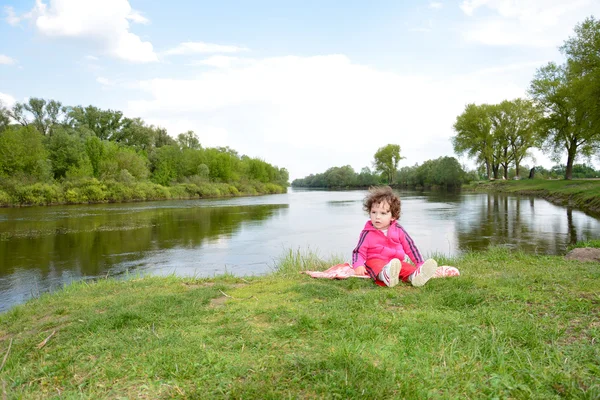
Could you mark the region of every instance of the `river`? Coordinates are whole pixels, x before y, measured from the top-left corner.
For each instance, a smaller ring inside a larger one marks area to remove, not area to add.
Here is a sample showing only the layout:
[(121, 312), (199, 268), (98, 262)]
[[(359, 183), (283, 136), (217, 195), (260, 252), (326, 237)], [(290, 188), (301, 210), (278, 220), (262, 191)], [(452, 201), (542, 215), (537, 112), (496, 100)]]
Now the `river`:
[[(18, 208), (0, 208), (0, 312), (47, 291), (51, 291), (77, 280), (108, 276), (122, 276), (127, 273), (208, 277), (224, 273), (240, 276), (266, 274), (274, 268), (279, 257), (289, 250), (313, 251), (323, 258), (339, 257), (348, 260), (367, 217), (361, 205), (366, 191), (315, 191), (290, 189), (286, 194), (220, 199)], [(600, 220), (582, 212), (554, 205), (542, 199), (499, 194), (401, 191), (402, 213), (400, 221), (425, 256), (439, 254), (453, 256), (465, 251), (485, 249), (492, 244), (540, 254), (562, 254), (571, 242), (600, 238)]]

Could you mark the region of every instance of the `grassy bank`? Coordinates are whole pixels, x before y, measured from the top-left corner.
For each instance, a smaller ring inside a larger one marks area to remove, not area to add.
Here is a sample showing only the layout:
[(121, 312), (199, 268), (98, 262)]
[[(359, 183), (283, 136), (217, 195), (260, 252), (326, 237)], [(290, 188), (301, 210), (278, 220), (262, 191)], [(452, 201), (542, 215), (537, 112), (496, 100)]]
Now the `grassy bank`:
[(539, 398), (600, 398), (600, 295), (600, 268), (597, 263), (581, 263), (556, 256), (532, 256), (494, 248), (488, 252), (467, 254), (460, 259), (442, 261), (459, 265), (462, 277), (434, 280), (420, 290), (403, 284), (395, 288), (380, 288), (361, 278), (341, 281), (318, 280), (297, 273), (302, 269), (326, 269), (327, 264), (311, 255), (288, 254), (270, 276), (241, 279), (228, 276), (211, 279), (143, 278), (124, 281), (108, 280), (74, 284), (55, 294), (45, 295), (0, 315), (0, 388), (4, 398), (436, 398)]
[(12, 180), (0, 180), (0, 207), (28, 206), (33, 205), (81, 204), (92, 203), (110, 203), (178, 199), (191, 199), (242, 196), (282, 193), (287, 192), (287, 187), (271, 183), (265, 183), (253, 180), (249, 181), (230, 183), (221, 183), (204, 181), (181, 183), (165, 186), (147, 181), (120, 182), (112, 180), (101, 181), (92, 177), (51, 183), (24, 183), (16, 179)]
[(569, 206), (596, 214), (600, 214), (600, 180), (556, 180), (524, 179), (522, 180), (513, 180), (483, 181), (475, 182), (464, 187), (466, 190), (489, 191), (494, 191), (526, 195), (532, 195), (543, 198), (556, 204)]

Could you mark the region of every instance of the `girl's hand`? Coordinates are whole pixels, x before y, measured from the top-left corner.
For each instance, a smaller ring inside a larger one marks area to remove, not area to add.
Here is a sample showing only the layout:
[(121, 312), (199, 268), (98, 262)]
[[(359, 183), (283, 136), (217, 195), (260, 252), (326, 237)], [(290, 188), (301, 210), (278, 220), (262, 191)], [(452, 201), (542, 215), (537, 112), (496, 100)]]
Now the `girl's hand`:
[(354, 274), (360, 276), (362, 276), (366, 275), (366, 270), (365, 266), (359, 266), (354, 269)]

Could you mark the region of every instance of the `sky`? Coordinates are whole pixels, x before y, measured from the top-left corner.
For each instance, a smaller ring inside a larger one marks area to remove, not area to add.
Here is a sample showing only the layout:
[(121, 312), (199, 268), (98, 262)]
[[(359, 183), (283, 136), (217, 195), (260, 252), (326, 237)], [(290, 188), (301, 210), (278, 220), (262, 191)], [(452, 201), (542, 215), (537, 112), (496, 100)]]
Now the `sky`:
[[(204, 147), (228, 146), (242, 154), (258, 158), (289, 171), (291, 180), (323, 172), (329, 168), (349, 165), (357, 172), (372, 165), (374, 152), (388, 144), (401, 145), (401, 168), (444, 156), (454, 156), (471, 169), (473, 160), (455, 155), (452, 148), (453, 124), (468, 104), (496, 103), (525, 96), (537, 69), (551, 62), (564, 63), (559, 47), (572, 35), (575, 26), (589, 16), (600, 17), (600, 0), (416, 0), (412, 1), (382, 0), (270, 0), (241, 1), (139, 0), (0, 0), (0, 101), (9, 106), (32, 97), (57, 100), (68, 106), (82, 105), (122, 111), (129, 118), (139, 117), (149, 124), (166, 128), (172, 137), (192, 129)], [(539, 151), (534, 151), (535, 163), (549, 168), (554, 163)]]

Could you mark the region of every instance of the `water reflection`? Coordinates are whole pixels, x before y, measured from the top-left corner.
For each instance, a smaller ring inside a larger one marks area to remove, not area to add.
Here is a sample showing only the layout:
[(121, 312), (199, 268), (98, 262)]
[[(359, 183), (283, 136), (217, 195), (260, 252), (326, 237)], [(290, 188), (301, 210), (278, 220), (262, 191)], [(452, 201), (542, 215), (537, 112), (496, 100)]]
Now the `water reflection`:
[(154, 205), (121, 207), (105, 206), (18, 209), (6, 210), (0, 223), (0, 312), (10, 304), (18, 303), (38, 294), (82, 278), (120, 274), (148, 264), (155, 253), (167, 253), (176, 249), (195, 249), (205, 245), (218, 246), (219, 242), (225, 242), (246, 225), (263, 221), (287, 209), (286, 204), (194, 207), (189, 203), (170, 207), (162, 207)]
[(544, 200), (525, 197), (509, 196), (501, 194), (470, 195), (469, 200), (463, 203), (457, 222), (457, 232), (458, 246), (460, 250), (484, 249), (492, 245), (498, 245), (521, 249), (527, 252), (546, 254), (563, 254), (568, 245), (598, 236), (600, 226), (598, 220), (586, 215), (582, 212), (567, 208), (556, 206)]

